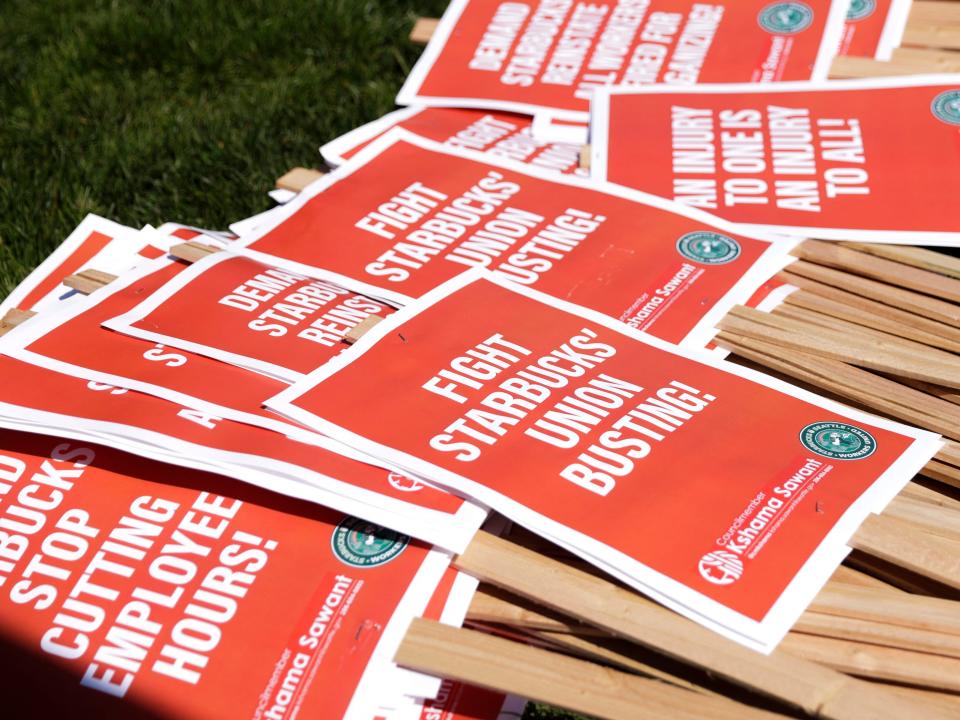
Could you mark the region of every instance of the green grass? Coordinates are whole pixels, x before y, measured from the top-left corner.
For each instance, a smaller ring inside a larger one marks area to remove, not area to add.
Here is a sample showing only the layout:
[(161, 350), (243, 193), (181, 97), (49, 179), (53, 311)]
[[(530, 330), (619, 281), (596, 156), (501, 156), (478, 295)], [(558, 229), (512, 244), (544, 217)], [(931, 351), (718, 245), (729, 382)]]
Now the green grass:
[(134, 226), (171, 220), (219, 228), (270, 206), (265, 193), (289, 166), (317, 164), (319, 144), (392, 109), (394, 96), (420, 51), (405, 38), (416, 15), (439, 15), (446, 2), (336, 0), (251, 2), (194, 0), (145, 3), (29, 0), (5, 3), (0, 20), (0, 219), (0, 292), (5, 293), (91, 211)]
[[(38, 264), (91, 211), (135, 227), (172, 221), (217, 228), (270, 207), (266, 193), (277, 176), (292, 166), (318, 164), (318, 145), (391, 110), (396, 92), (421, 51), (406, 39), (414, 17), (440, 15), (446, 0), (401, 1), (323, 0), (319, 2), (180, 0), (150, 3), (8, 0), (0, 13), (0, 231), (0, 298)], [(527, 720), (565, 720), (574, 716), (532, 705)]]

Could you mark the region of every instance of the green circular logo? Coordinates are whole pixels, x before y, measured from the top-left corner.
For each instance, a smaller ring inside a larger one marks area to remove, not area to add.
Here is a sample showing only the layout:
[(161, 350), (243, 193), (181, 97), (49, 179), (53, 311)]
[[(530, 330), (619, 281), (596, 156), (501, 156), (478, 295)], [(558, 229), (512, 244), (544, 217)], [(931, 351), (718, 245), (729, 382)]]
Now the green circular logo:
[(846, 19), (848, 21), (857, 21), (862, 20), (872, 15), (876, 8), (876, 4), (875, 0), (852, 0)]
[(934, 115), (943, 122), (953, 125), (960, 125), (960, 90), (950, 90), (939, 93), (931, 104), (931, 109)]
[(832, 459), (847, 460), (853, 460), (862, 459), (872, 455), (876, 448), (876, 441), (870, 433), (857, 427), (845, 423), (831, 422), (817, 422), (803, 428), (800, 434), (800, 440), (805, 447), (815, 453)]
[(346, 517), (335, 529), (331, 539), (332, 550), (337, 558), (348, 565), (361, 568), (383, 565), (400, 555), (409, 543), (409, 537), (372, 523), (353, 517)]
[(814, 15), (813, 10), (806, 4), (802, 2), (778, 2), (765, 6), (758, 15), (758, 21), (761, 27), (769, 32), (779, 34), (794, 34), (806, 29), (812, 23)]
[(677, 250), (683, 256), (698, 263), (716, 265), (731, 262), (739, 256), (741, 250), (738, 242), (734, 239), (716, 232), (706, 231), (696, 231), (683, 235), (677, 242)]

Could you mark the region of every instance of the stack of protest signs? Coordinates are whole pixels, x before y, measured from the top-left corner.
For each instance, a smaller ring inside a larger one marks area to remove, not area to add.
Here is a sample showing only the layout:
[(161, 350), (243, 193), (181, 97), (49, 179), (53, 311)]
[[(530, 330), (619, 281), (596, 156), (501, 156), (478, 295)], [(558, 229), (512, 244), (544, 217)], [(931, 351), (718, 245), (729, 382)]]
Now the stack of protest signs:
[(889, 1), (452, 0), (397, 99), (402, 108), (323, 144), (328, 171), (290, 173), (275, 196), (279, 205), (219, 232), (170, 222), (137, 230), (91, 215), (0, 306), (0, 466), (0, 629), (15, 683), (43, 691), (45, 713), (92, 717), (416, 720), (496, 720), (521, 717), (527, 698), (603, 718), (949, 718), (960, 705), (960, 260), (920, 245), (960, 247), (954, 198), (959, 194), (960, 75), (827, 80), (839, 57), (892, 67), (946, 3)]

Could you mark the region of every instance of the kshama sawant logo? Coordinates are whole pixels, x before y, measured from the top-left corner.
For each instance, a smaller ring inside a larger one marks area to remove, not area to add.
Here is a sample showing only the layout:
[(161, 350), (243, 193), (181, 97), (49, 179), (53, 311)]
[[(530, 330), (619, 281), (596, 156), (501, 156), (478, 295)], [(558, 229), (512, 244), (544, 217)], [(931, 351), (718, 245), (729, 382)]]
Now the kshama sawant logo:
[[(740, 579), (744, 572), (744, 559), (752, 559), (762, 548), (786, 517), (788, 509), (802, 499), (834, 466), (822, 460), (808, 457), (789, 479), (774, 488), (771, 493), (759, 492), (717, 542), (719, 547), (704, 554), (698, 562), (699, 573), (707, 582), (717, 585), (729, 585)], [(830, 460), (850, 461), (863, 459), (873, 454), (877, 446), (876, 439), (864, 429), (842, 422), (822, 421), (807, 425), (799, 432), (799, 440), (805, 449)]]

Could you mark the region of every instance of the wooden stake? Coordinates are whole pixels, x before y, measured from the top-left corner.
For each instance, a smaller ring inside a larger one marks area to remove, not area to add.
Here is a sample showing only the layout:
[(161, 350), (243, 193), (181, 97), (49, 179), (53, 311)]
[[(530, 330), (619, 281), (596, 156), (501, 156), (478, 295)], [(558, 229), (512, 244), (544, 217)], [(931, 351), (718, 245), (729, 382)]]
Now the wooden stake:
[(911, 4), (907, 22), (936, 23), (944, 25), (960, 26), (960, 4), (954, 1), (946, 0), (915, 0)]
[[(960, 658), (960, 603), (936, 599), (931, 607), (926, 598), (905, 594), (884, 584), (879, 595), (874, 586), (867, 592), (848, 592), (847, 588), (831, 581), (823, 590), (809, 610), (801, 616), (792, 631), (887, 646)], [(529, 631), (549, 633), (554, 639), (566, 635), (584, 639), (609, 637), (609, 633), (574, 622), (559, 614), (544, 611), (531, 602), (482, 585), (470, 605), (467, 616), (471, 622), (492, 623), (507, 625)], [(634, 656), (634, 652), (621, 649), (620, 653)], [(627, 664), (619, 663), (622, 668), (631, 669)], [(930, 617), (925, 616), (926, 610), (931, 610)], [(885, 606), (892, 596), (894, 601)]]
[(426, 45), (430, 40), (436, 30), (439, 23), (439, 19), (422, 17), (416, 19), (416, 20), (409, 36), (410, 41), (416, 44)]
[(381, 316), (370, 315), (348, 331), (343, 337), (343, 342), (350, 344), (357, 342), (362, 336), (376, 325), (384, 319)]
[(176, 258), (188, 263), (196, 262), (209, 255), (218, 252), (218, 248), (202, 243), (195, 241), (190, 241), (175, 245), (170, 248), (169, 254)]
[[(951, 352), (960, 352), (960, 341), (952, 340), (942, 334), (932, 333), (920, 327), (860, 309), (854, 312), (850, 305), (809, 291), (800, 289), (787, 295), (782, 306), (775, 308), (774, 312), (788, 306), (795, 306), (817, 314), (842, 320), (848, 324), (854, 324), (908, 339)], [(952, 330), (948, 326), (941, 326)]]
[(69, 276), (63, 280), (63, 284), (85, 295), (88, 295), (116, 280), (117, 276), (112, 274), (93, 269), (88, 269)]
[(874, 301), (955, 327), (960, 329), (960, 306), (924, 295), (865, 278), (800, 260), (791, 264), (789, 268), (790, 274), (804, 277), (822, 284), (832, 286)]
[(918, 46), (930, 48), (960, 49), (960, 33), (955, 25), (945, 25), (939, 22), (910, 21), (906, 24), (902, 38), (902, 44), (906, 46)]
[(951, 487), (960, 489), (960, 468), (933, 460), (928, 463), (921, 472), (923, 476), (945, 484)]
[(941, 692), (937, 692), (904, 686), (890, 684), (884, 686), (891, 691), (908, 698), (915, 699), (922, 702), (936, 706), (945, 712), (953, 712), (960, 718), (960, 695)]
[(585, 169), (589, 170), (591, 163), (591, 144), (586, 144), (581, 146), (578, 157), (579, 157), (579, 167)]
[[(800, 618), (791, 631), (790, 636), (796, 633), (863, 643), (960, 659), (960, 635), (952, 635), (936, 631), (924, 630), (893, 625), (885, 623), (811, 612), (807, 612)], [(784, 647), (789, 651), (789, 646)]]
[(905, 422), (951, 437), (960, 438), (960, 429), (952, 415), (945, 411), (936, 399), (919, 393), (912, 395), (911, 389), (850, 365), (796, 350), (786, 354), (781, 346), (723, 331), (713, 338), (718, 345), (754, 362), (766, 369), (775, 371), (819, 389)]
[(652, 653), (625, 641), (618, 640), (608, 635), (600, 636), (585, 636), (561, 630), (531, 630), (530, 634), (538, 638), (544, 639), (560, 649), (571, 654), (659, 680), (692, 692), (716, 696), (721, 694), (666, 672), (644, 661), (658, 658), (649, 658)]
[(960, 405), (960, 391), (952, 388), (946, 388), (942, 386), (924, 382), (908, 378), (904, 378), (896, 376), (889, 376), (894, 380), (914, 388), (925, 393), (939, 398), (945, 401)]
[(952, 658), (838, 639), (791, 633), (782, 642), (784, 650), (813, 662), (818, 662), (842, 672), (856, 676), (952, 691), (960, 691), (960, 660)]
[(926, 48), (906, 47), (901, 47), (893, 50), (892, 57), (893, 64), (899, 67), (911, 68), (914, 73), (953, 73), (960, 72), (960, 52)]
[[(416, 619), (412, 623), (397, 652), (395, 660), (398, 664), (419, 671), (523, 697), (597, 717), (615, 720), (660, 720), (667, 717), (682, 720), (701, 720), (706, 717), (727, 720), (774, 718), (779, 716), (722, 698), (693, 693), (658, 681), (615, 670), (577, 659), (470, 630), (456, 628), (423, 619)], [(907, 701), (905, 706), (918, 707)]]
[[(960, 280), (960, 259), (943, 253), (912, 246), (872, 243), (842, 242), (842, 246), (931, 272), (942, 274)], [(958, 66), (957, 71), (960, 71), (960, 53), (957, 54)]]
[(831, 577), (824, 589), (831, 588), (839, 585), (843, 590), (843, 586), (851, 586), (861, 588), (867, 588), (881, 592), (903, 593), (897, 588), (888, 584), (881, 580), (849, 567), (845, 565), (840, 565)]
[(916, 482), (910, 482), (901, 493), (901, 496), (908, 497), (917, 500), (943, 507), (947, 507), (960, 512), (960, 500), (957, 499), (936, 489), (931, 488)]
[[(944, 337), (952, 343), (960, 343), (960, 328), (941, 322), (861, 296), (790, 272), (784, 271), (777, 276), (781, 280), (823, 298), (848, 306), (847, 316), (869, 314), (899, 324), (912, 326), (931, 335)], [(864, 323), (858, 318), (856, 322)], [(800, 263), (794, 263), (795, 267)]]
[(914, 65), (910, 65), (892, 62), (885, 62), (863, 57), (851, 56), (837, 56), (832, 60), (829, 72), (829, 78), (835, 79), (884, 77), (916, 74), (917, 69)]
[(299, 193), (310, 184), (326, 174), (321, 170), (299, 167), (294, 167), (276, 180), (276, 188)]
[(808, 607), (808, 612), (876, 622), (892, 626), (918, 629), (938, 633), (945, 633), (960, 636), (960, 604), (956, 601), (913, 594), (896, 590), (881, 593), (875, 589), (836, 584), (827, 584)]
[(24, 322), (37, 314), (36, 312), (11, 308), (0, 320), (0, 337)]
[(920, 354), (898, 340), (872, 340), (832, 330), (739, 306), (733, 309), (718, 323), (718, 327), (734, 334), (756, 339), (794, 351), (808, 351), (819, 356), (869, 369), (897, 374), (960, 389), (960, 358), (929, 348)]
[(960, 510), (946, 506), (933, 504), (905, 496), (899, 496), (887, 505), (883, 512), (884, 517), (892, 517), (908, 522), (929, 534), (960, 542)]
[(947, 586), (960, 590), (960, 542), (916, 531), (914, 527), (898, 519), (886, 516), (871, 515), (861, 526), (849, 544), (854, 548)]
[(795, 247), (792, 254), (805, 260), (825, 266), (841, 269), (854, 274), (923, 293), (953, 302), (960, 302), (960, 280), (884, 258), (876, 254), (862, 252), (849, 246), (817, 240), (808, 240)]
[(605, 580), (572, 568), (481, 531), (455, 563), (462, 571), (575, 618), (588, 622), (657, 652), (711, 672), (733, 683), (800, 708), (811, 715), (838, 720), (869, 717), (899, 719), (937, 711), (932, 708), (912, 707), (902, 699), (853, 680), (819, 665), (776, 651), (768, 656), (753, 652)]

